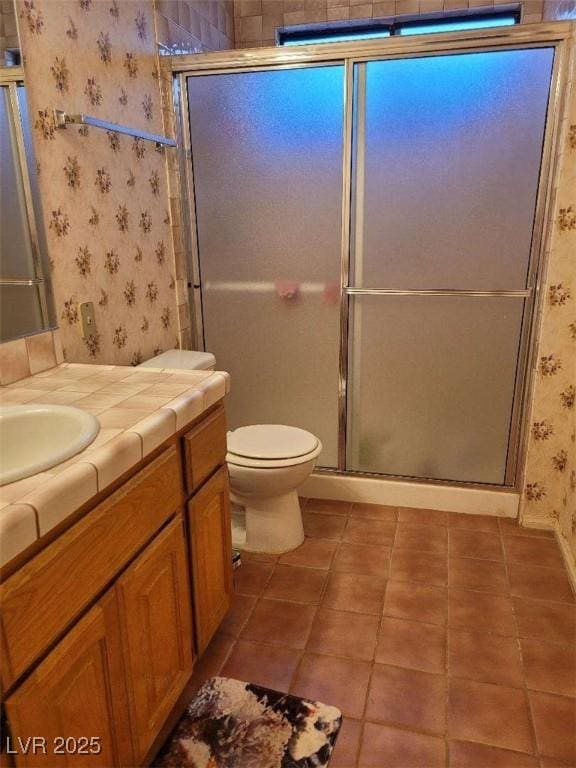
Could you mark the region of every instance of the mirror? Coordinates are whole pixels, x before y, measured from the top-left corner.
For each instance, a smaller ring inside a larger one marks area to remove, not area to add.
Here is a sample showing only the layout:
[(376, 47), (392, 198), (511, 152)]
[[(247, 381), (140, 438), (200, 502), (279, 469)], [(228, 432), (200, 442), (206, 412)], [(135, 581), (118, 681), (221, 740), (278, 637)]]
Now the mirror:
[(19, 66), (21, 62), (20, 55), (20, 48), (17, 27), (15, 10), (13, 2), (7, 2), (3, 0), (0, 3), (0, 66)]

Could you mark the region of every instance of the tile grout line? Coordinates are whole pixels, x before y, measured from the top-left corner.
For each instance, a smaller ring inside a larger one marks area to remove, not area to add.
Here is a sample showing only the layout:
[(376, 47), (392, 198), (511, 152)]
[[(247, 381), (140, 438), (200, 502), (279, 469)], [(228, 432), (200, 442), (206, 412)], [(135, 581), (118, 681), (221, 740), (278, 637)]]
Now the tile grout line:
[(530, 731), (532, 742), (532, 753), (540, 765), (542, 761), (536, 733), (536, 729), (526, 678), (526, 670), (520, 637), (520, 630), (513, 598), (512, 593), (512, 587), (509, 570), (507, 553), (505, 549), (501, 525), (499, 522), (499, 527), (501, 542), (501, 546), (504, 552), (504, 567), (509, 589), (509, 596), (514, 623), (516, 630), (516, 640), (522, 672), (522, 678), (524, 698), (527, 711)]
[(360, 736), (357, 748), (357, 753), (356, 768), (360, 765), (360, 757), (362, 750), (364, 739), (364, 735), (368, 705), (376, 661), (376, 656), (378, 644), (381, 635), (381, 631), (385, 616), (385, 605), (388, 588), (390, 581), (392, 562), (392, 558), (398, 530), (398, 520), (399, 516), (398, 507), (395, 507), (395, 522), (394, 533), (390, 549), (388, 560), (388, 570), (382, 601), (380, 617), (376, 636), (376, 640), (369, 672), (362, 714), (360, 732)]
[[(303, 660), (306, 654), (312, 629), (313, 623), (320, 609), (329, 578), (329, 574), (331, 569), (331, 566), (327, 569), (323, 584), (320, 593), (318, 602), (315, 606), (315, 612), (313, 620), (310, 626), (304, 647), (301, 651), (296, 665), (291, 677), (290, 683), (288, 687), (288, 692), (292, 692), (295, 684), (299, 676)], [(308, 498), (307, 500), (302, 511), (308, 506)]]

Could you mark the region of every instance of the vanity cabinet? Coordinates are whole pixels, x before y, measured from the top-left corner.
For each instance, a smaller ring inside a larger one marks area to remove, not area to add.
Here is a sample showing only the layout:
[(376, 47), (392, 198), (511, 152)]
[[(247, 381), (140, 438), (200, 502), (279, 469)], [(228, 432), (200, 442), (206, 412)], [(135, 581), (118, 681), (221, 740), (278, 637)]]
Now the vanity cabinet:
[[(2, 690), (15, 766), (145, 766), (183, 707), (195, 660), (202, 654), (230, 605), (232, 584), (231, 541), (228, 476), (225, 461), (225, 422), (223, 406), (218, 405), (205, 416), (188, 425), (136, 468), (131, 476), (0, 584), (0, 627)], [(32, 749), (31, 736), (45, 738), (46, 749)], [(54, 749), (63, 740), (62, 754)]]
[(229, 505), (229, 482), (226, 466), (219, 469), (193, 497), (188, 506), (192, 575), (196, 624), (196, 635), (198, 651), (202, 654), (231, 605), (232, 591), (231, 548), (231, 527)]
[(113, 588), (89, 611), (7, 700), (6, 707), (10, 728), (10, 754), (16, 753), (16, 766), (42, 766), (58, 768), (77, 766), (94, 766), (133, 765), (128, 723), (128, 704), (124, 679), (124, 671), (115, 592)]
[(179, 514), (127, 570), (116, 584), (118, 599), (133, 740), (135, 764), (140, 765), (191, 676), (193, 664), (192, 629), (185, 534), (183, 519)]

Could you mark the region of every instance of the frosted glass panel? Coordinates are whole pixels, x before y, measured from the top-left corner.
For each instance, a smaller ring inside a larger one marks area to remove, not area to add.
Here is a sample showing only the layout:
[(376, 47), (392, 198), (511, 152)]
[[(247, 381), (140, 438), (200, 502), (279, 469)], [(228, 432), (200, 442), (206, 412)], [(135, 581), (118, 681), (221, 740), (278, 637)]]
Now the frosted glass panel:
[(403, 289), (451, 288), (455, 289), (506, 290), (525, 288), (526, 282), (554, 49), (527, 49), (370, 62), (356, 66), (355, 173), (354, 267), (350, 284), (357, 286)]
[(339, 293), (341, 222), (343, 120), (343, 67), (337, 66), (189, 77), (188, 89), (205, 341), (206, 349), (216, 354), (217, 366), (229, 371), (233, 380), (228, 411), (231, 428), (252, 423), (283, 423), (309, 429), (321, 439), (325, 448), (319, 462), (324, 466), (337, 465), (339, 326)]
[(518, 348), (524, 303), (522, 298), (468, 297), (376, 296), (363, 295), (351, 298), (351, 321), (347, 467), (352, 470), (444, 480), (500, 484), (504, 482)]
[(44, 327), (43, 323), (39, 291), (42, 290), (37, 286), (9, 285), (0, 285), (0, 342), (7, 341), (18, 337), (37, 332)]
[(7, 87), (1, 87), (0, 92), (0, 278), (26, 278), (35, 277), (33, 260), (29, 236), (24, 194), (18, 160), (15, 130), (9, 104), (9, 92)]

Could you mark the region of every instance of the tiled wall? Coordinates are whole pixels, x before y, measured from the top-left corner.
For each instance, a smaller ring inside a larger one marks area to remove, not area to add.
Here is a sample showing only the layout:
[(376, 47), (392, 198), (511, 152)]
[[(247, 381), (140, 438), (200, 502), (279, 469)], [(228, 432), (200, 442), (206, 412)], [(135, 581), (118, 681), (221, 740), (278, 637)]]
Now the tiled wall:
[(6, 385), (56, 366), (64, 361), (60, 334), (60, 330), (55, 330), (36, 334), (0, 344), (0, 385)]
[(4, 65), (4, 52), (6, 48), (18, 48), (19, 46), (14, 9), (12, 0), (0, 0), (0, 66)]
[(195, 53), (210, 50), (230, 49), (234, 47), (234, 21), (233, 0), (156, 0), (155, 4), (156, 12), (157, 40), (164, 50), (176, 53)]
[[(234, 0), (235, 26), (235, 39), (237, 48), (242, 48), (274, 45), (276, 27), (319, 22), (374, 18), (407, 14), (423, 14), (428, 13), (497, 5), (494, 0), (286, 0)], [(523, 0), (523, 19), (525, 23), (542, 21), (544, 3), (553, 3), (557, 0)]]
[[(521, 507), (521, 518), (524, 523), (538, 525), (557, 524), (568, 549), (572, 552), (576, 570), (576, 259), (576, 82), (573, 78), (560, 140), (559, 176), (555, 197), (554, 218), (543, 291), (543, 303), (539, 341), (536, 357), (535, 383), (529, 417), (530, 433)], [(576, 33), (573, 40), (572, 78), (576, 61)]]
[[(34, 137), (57, 316), (67, 360), (74, 362), (137, 363), (179, 343), (180, 332), (187, 330), (187, 309), (181, 311), (178, 304), (185, 300), (185, 291), (176, 289), (185, 276), (176, 273), (172, 251), (165, 154), (157, 151), (153, 143), (93, 128), (55, 129), (50, 110), (60, 108), (72, 114), (79, 112), (148, 131), (163, 133), (153, 8), (151, 0), (18, 0), (17, 7), (30, 111), (34, 118)], [(97, 335), (82, 339), (79, 305), (86, 300), (94, 303)]]

